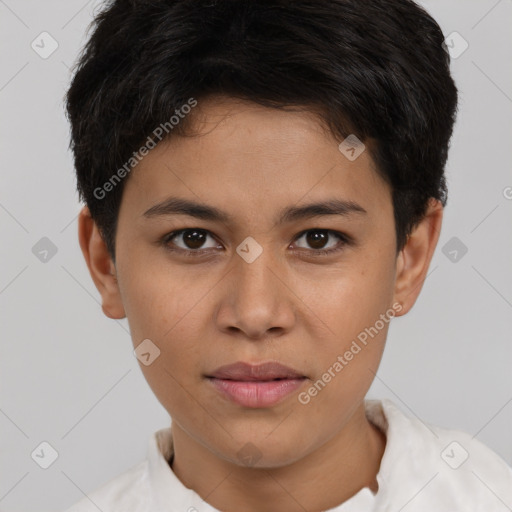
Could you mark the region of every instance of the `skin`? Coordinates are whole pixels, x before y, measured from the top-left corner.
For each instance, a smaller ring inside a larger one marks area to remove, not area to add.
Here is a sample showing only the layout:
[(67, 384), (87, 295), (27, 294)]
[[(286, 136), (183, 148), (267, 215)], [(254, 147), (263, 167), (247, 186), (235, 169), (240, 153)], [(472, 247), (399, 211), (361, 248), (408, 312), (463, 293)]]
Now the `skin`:
[[(264, 512), (271, 502), (273, 510), (320, 511), (339, 505), (364, 487), (377, 491), (376, 477), (385, 447), (386, 437), (365, 418), (364, 399), (380, 363), (389, 323), (305, 406), (298, 401), (298, 394), (308, 389), (346, 352), (357, 335), (397, 303), (402, 305), (397, 317), (410, 311), (422, 287), (441, 228), (443, 209), (439, 201), (432, 200), (424, 218), (412, 231), (404, 248), (397, 255), (391, 189), (376, 171), (367, 150), (351, 162), (338, 150), (338, 142), (311, 111), (285, 112), (234, 99), (219, 97), (202, 100), (192, 112), (197, 137), (173, 137), (155, 147), (134, 169), (125, 184), (116, 237), (116, 263), (112, 259), (86, 206), (79, 216), (79, 241), (91, 275), (102, 297), (102, 310), (112, 319), (128, 318), (134, 346), (149, 338), (162, 352), (149, 366), (140, 366), (154, 393), (171, 416), (175, 452), (172, 468), (179, 479), (214, 507), (224, 511)], [(248, 409), (222, 397), (204, 376), (220, 366), (239, 361), (255, 363), (277, 360), (307, 376), (301, 388), (273, 407)], [(179, 215), (145, 218), (142, 213), (171, 195), (200, 202), (223, 210), (234, 219), (225, 223)], [(334, 198), (354, 201), (367, 212), (321, 216), (275, 225), (275, 221), (282, 209)], [(180, 235), (167, 244), (177, 251), (169, 251), (161, 241), (167, 233), (186, 228), (206, 229), (210, 234), (195, 245)], [(248, 264), (235, 250), (250, 235), (264, 250), (256, 260)], [(343, 246), (334, 234), (317, 243), (300, 232), (323, 229), (346, 233), (354, 242)], [(249, 466), (236, 453), (248, 443), (254, 445), (259, 458)], [(341, 251), (315, 257), (315, 250), (341, 247)], [(179, 249), (206, 250), (202, 256), (180, 254)]]

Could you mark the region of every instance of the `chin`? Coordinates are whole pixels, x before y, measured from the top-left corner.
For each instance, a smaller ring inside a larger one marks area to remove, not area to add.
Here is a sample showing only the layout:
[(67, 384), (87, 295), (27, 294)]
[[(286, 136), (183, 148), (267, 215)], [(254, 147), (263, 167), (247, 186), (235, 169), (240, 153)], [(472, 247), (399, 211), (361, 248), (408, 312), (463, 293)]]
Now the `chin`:
[(305, 455), (304, 450), (304, 439), (300, 439), (294, 440), (293, 437), (281, 434), (278, 438), (277, 434), (273, 439), (259, 435), (252, 438), (246, 436), (242, 439), (237, 439), (230, 447), (229, 454), (223, 454), (223, 457), (231, 463), (242, 467), (262, 469), (273, 469), (288, 466), (294, 463)]

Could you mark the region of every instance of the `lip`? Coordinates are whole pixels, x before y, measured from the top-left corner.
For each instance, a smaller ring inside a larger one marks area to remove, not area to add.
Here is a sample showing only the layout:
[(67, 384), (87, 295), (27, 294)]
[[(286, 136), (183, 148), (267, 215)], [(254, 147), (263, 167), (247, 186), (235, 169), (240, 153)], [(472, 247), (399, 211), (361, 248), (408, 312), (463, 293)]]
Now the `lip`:
[(307, 377), (301, 374), (293, 369), (276, 362), (270, 362), (254, 365), (243, 362), (222, 366), (206, 377), (212, 384), (216, 390), (236, 404), (246, 407), (255, 408), (262, 408), (274, 406), (302, 386)]
[(236, 363), (223, 366), (216, 369), (209, 377), (241, 381), (267, 381), (277, 379), (295, 379), (305, 377), (291, 368), (276, 362), (269, 362), (258, 364), (251, 364), (243, 362)]

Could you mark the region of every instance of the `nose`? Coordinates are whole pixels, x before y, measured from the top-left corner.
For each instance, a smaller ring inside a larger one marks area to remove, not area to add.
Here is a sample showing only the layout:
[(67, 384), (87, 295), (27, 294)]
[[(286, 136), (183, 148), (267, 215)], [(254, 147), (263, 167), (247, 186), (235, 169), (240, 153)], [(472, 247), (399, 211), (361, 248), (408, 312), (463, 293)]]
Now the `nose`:
[(221, 293), (216, 313), (216, 321), (219, 329), (226, 333), (253, 340), (260, 340), (280, 336), (290, 331), (294, 324), (297, 309), (294, 300), (295, 296), (290, 286), (287, 270), (284, 263), (273, 256), (270, 249), (265, 249), (251, 264), (237, 254), (234, 259), (233, 266), (223, 281)]

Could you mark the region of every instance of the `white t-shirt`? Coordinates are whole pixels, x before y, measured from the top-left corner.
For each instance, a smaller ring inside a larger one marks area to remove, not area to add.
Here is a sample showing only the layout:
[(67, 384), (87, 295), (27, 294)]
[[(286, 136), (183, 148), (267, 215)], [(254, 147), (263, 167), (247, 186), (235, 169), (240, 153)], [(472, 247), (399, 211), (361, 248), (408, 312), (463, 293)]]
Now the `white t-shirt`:
[[(405, 415), (391, 400), (365, 400), (366, 414), (369, 420), (386, 434), (387, 442), (377, 478), (379, 488), (376, 495), (366, 486), (344, 503), (328, 510), (335, 512), (512, 512), (512, 469), (498, 455), (467, 433), (433, 426)], [(100, 487), (64, 512), (175, 512), (219, 512), (200, 498), (194, 491), (185, 487), (175, 475), (167, 462), (172, 454), (172, 441), (169, 427), (154, 433), (150, 439), (147, 459)]]

